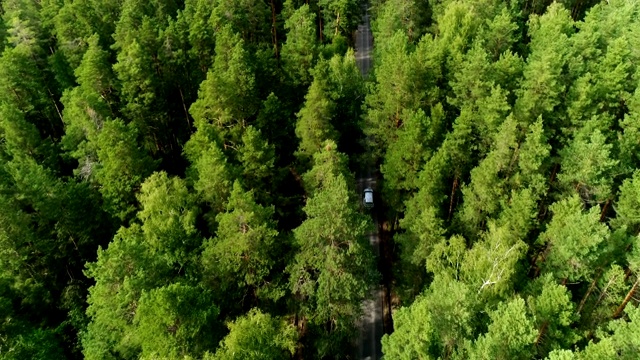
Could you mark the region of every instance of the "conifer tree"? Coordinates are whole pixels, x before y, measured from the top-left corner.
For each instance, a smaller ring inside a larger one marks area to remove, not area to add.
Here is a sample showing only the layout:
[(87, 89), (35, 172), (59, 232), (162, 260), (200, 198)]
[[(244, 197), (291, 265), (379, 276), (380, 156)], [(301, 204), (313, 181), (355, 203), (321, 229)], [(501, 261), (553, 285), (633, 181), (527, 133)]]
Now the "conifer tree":
[(489, 325), (487, 333), (479, 337), (469, 348), (468, 357), (471, 359), (529, 359), (533, 354), (533, 346), (536, 334), (533, 321), (527, 313), (524, 301), (520, 297), (508, 302), (499, 304), (497, 309), (489, 314), (491, 321)]
[(607, 226), (599, 222), (600, 212), (598, 207), (593, 207), (584, 212), (582, 203), (577, 194), (554, 203), (551, 207), (553, 216), (545, 232), (536, 240), (546, 247), (543, 263), (541, 264), (545, 272), (551, 272), (558, 280), (578, 281), (588, 279), (593, 271), (593, 265), (598, 255), (598, 246), (609, 237), (609, 230)]
[(317, 54), (315, 23), (315, 15), (311, 12), (308, 3), (295, 10), (285, 22), (285, 28), (287, 31), (287, 41), (283, 44), (281, 53), (283, 69), (294, 85), (301, 86), (305, 86), (311, 83), (312, 79), (311, 72), (314, 66), (316, 60)]
[(304, 211), (308, 218), (294, 231), (296, 253), (287, 270), (290, 275), (290, 287), (299, 304), (296, 311), (309, 322), (314, 335), (312, 339), (319, 356), (344, 354), (345, 346), (352, 338), (354, 322), (360, 315), (360, 303), (366, 296), (375, 276), (372, 264), (373, 256), (365, 235), (370, 225), (365, 217), (358, 212), (353, 195), (350, 191), (340, 163), (335, 161), (332, 155), (337, 153), (335, 143), (327, 142), (323, 150), (315, 155), (313, 174), (316, 167), (328, 167), (328, 171), (316, 172), (313, 180), (317, 181), (311, 189)]
[(237, 180), (233, 186), (227, 205), (226, 212), (219, 213), (216, 218), (218, 225), (216, 236), (205, 242), (202, 254), (202, 264), (204, 281), (224, 294), (225, 300), (231, 302), (240, 300), (248, 296), (254, 299), (260, 295), (261, 288), (265, 286), (268, 281), (275, 264), (278, 247), (278, 233), (276, 225), (272, 219), (274, 211), (273, 207), (266, 207), (256, 204), (253, 191), (245, 192)]
[(232, 146), (237, 148), (240, 144), (242, 131), (246, 121), (258, 111), (258, 104), (255, 91), (255, 77), (248, 53), (244, 46), (244, 42), (239, 35), (233, 32), (231, 26), (224, 26), (216, 33), (216, 56), (213, 66), (207, 74), (206, 80), (201, 83), (198, 95), (198, 100), (193, 103), (189, 110), (194, 119), (194, 124), (197, 129), (208, 137), (209, 141), (216, 141), (225, 146)]
[(245, 315), (228, 324), (230, 332), (222, 341), (222, 345), (213, 356), (205, 356), (204, 360), (271, 360), (287, 360), (294, 354), (297, 335), (295, 328), (281, 319), (272, 316), (257, 309), (253, 309)]

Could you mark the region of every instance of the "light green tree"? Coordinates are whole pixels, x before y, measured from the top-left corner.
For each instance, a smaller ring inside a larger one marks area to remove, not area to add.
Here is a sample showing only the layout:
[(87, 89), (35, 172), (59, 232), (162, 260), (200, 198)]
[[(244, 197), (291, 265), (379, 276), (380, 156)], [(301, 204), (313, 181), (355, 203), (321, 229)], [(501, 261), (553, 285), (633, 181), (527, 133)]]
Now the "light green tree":
[(527, 313), (525, 302), (521, 298), (517, 298), (510, 301), (499, 304), (496, 310), (489, 313), (491, 321), (488, 327), (488, 331), (477, 339), (469, 348), (468, 358), (473, 359), (528, 359), (532, 357), (533, 353), (533, 346), (536, 335), (536, 331), (533, 320)]
[(222, 341), (219, 349), (212, 355), (205, 356), (205, 360), (270, 360), (289, 359), (295, 351), (298, 335), (294, 327), (283, 320), (272, 316), (257, 309), (252, 309), (246, 314), (227, 324), (230, 332)]
[(546, 247), (546, 255), (541, 266), (544, 272), (549, 272), (557, 279), (566, 279), (570, 281), (577, 281), (590, 279), (593, 271), (593, 266), (598, 256), (598, 247), (609, 237), (609, 230), (607, 226), (599, 221), (600, 215), (599, 207), (592, 207), (587, 211), (583, 211), (583, 205), (578, 196), (575, 195), (552, 204), (550, 208), (553, 216), (544, 233), (540, 235), (537, 242)]
[(218, 214), (216, 218), (218, 225), (215, 237), (206, 241), (203, 246), (201, 257), (202, 270), (205, 282), (209, 283), (227, 298), (232, 297), (233, 301), (244, 298), (248, 295), (253, 298), (257, 297), (261, 288), (265, 285), (276, 262), (276, 257), (278, 253), (278, 232), (276, 228), (276, 224), (272, 219), (274, 211), (274, 207), (266, 207), (256, 204), (253, 191), (246, 191), (241, 187), (240, 182), (235, 181), (225, 211)]

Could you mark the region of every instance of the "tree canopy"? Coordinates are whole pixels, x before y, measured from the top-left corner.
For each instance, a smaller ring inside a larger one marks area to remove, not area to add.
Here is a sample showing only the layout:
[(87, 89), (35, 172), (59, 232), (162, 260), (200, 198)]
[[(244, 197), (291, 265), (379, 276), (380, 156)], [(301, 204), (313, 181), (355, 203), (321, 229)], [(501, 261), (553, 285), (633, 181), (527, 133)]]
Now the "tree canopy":
[[(640, 8), (638, 1), (337, 0), (0, 0), (0, 359), (355, 359), (357, 337), (364, 333), (363, 307), (379, 289), (383, 296), (383, 338), (372, 339), (388, 359), (635, 359), (640, 351), (638, 295), (640, 280)], [(361, 194), (367, 186), (374, 189), (375, 208), (364, 208)], [(363, 50), (370, 32), (375, 39), (369, 55)]]

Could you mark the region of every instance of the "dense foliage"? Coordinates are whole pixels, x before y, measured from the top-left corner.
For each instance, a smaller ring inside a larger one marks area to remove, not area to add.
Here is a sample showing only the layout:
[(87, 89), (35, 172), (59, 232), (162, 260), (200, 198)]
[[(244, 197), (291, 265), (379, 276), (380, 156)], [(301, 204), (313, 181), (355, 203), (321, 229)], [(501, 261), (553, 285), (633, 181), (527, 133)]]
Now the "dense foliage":
[[(634, 359), (640, 351), (640, 311), (636, 294), (640, 283), (640, 7), (636, 0), (583, 1), (414, 0), (285, 0), (0, 0), (0, 359), (268, 359), (352, 357), (361, 305), (381, 277), (367, 235), (374, 227), (370, 216), (361, 208), (355, 175), (375, 166), (382, 198), (375, 206), (393, 251), (392, 281), (394, 331), (381, 340), (386, 359), (516, 359)], [(370, 6), (375, 43), (373, 71), (364, 79), (357, 67), (354, 36), (365, 6)]]
[(231, 359), (342, 356), (348, 355), (361, 303), (377, 276), (366, 234), (372, 224), (360, 210), (348, 158), (361, 148), (350, 143), (364, 136), (358, 126), (365, 87), (352, 50), (352, 35), (361, 17), (361, 3), (354, 0), (304, 2), (300, 1), (134, 0), (1, 0), (0, 113), (0, 359), (86, 358), (91, 359), (160, 359), (197, 358)]
[(458, 1), (427, 2), (391, 0), (376, 3), (373, 29), (376, 42), (375, 71), (365, 103), (364, 131), (375, 143), (383, 180), (383, 190), (397, 246), (394, 282), (399, 308), (394, 316), (395, 331), (383, 338), (383, 351), (388, 359), (527, 359), (532, 358), (573, 359), (637, 358), (640, 348), (637, 300), (640, 251), (638, 214), (640, 170), (639, 154), (640, 74), (640, 7), (636, 2), (623, 0), (598, 3), (565, 1), (541, 6), (544, 2)]

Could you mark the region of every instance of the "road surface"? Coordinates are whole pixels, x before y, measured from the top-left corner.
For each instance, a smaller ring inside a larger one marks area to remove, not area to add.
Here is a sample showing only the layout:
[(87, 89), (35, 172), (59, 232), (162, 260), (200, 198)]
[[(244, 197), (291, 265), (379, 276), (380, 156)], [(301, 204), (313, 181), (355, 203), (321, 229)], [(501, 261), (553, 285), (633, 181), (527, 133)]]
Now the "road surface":
[[(359, 322), (359, 332), (357, 353), (358, 359), (375, 360), (380, 359), (382, 355), (380, 341), (383, 334), (382, 306), (383, 292), (381, 285), (376, 285), (372, 290), (368, 299), (362, 303), (363, 315)], [(364, 15), (362, 23), (358, 27), (356, 35), (356, 62), (363, 76), (367, 75), (370, 69), (373, 43), (369, 20), (369, 16), (366, 4), (363, 8)], [(375, 208), (370, 210), (374, 220), (375, 226), (373, 232), (369, 234), (370, 243), (377, 258), (380, 259), (380, 249), (377, 219)], [(373, 172), (371, 166), (367, 171), (367, 176), (361, 176), (358, 180), (358, 190), (361, 195), (365, 187), (370, 187), (376, 191), (375, 178), (372, 176)]]
[(356, 35), (356, 62), (363, 76), (367, 75), (371, 67), (372, 61), (372, 57), (373, 39), (370, 26), (367, 5), (362, 8), (364, 13), (362, 22), (358, 27)]

